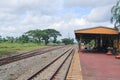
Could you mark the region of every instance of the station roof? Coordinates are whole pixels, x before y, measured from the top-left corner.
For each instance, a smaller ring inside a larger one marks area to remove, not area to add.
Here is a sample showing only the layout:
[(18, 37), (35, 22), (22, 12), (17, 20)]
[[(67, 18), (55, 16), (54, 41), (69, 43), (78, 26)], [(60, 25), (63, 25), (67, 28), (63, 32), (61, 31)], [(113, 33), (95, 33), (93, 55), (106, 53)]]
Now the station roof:
[(74, 31), (75, 34), (118, 34), (119, 32), (119, 31), (113, 28), (104, 27), (102, 26), (97, 26), (99, 27), (90, 28), (77, 30)]

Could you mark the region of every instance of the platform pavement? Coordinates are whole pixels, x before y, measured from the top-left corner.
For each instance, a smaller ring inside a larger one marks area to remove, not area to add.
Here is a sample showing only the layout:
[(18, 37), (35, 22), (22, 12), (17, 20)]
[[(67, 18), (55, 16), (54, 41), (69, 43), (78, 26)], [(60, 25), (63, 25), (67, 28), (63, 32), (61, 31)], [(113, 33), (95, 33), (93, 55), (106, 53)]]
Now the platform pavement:
[(81, 69), (80, 60), (79, 53), (76, 51), (74, 54), (72, 62), (67, 76), (66, 80), (84, 80), (82, 78), (82, 74)]
[(85, 53), (80, 53), (80, 60), (82, 68), (82, 72), (83, 80), (120, 80), (120, 59), (116, 59), (114, 55), (107, 55), (103, 53), (99, 53), (95, 52), (97, 53), (87, 52), (83, 52)]

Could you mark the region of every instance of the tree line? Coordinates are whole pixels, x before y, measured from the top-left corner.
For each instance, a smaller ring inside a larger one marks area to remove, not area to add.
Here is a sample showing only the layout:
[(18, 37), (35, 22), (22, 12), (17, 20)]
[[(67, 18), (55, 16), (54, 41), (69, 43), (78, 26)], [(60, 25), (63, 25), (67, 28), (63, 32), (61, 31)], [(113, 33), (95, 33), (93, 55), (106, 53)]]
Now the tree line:
[(51, 42), (54, 43), (59, 44), (60, 43), (64, 43), (65, 45), (69, 44), (73, 44), (74, 43), (74, 39), (66, 38), (61, 39), (61, 41), (60, 41), (56, 39), (60, 36), (62, 36), (59, 31), (58, 31), (54, 29), (45, 29), (43, 30), (37, 29), (33, 30), (30, 30), (26, 32), (20, 36), (15, 38), (13, 37), (7, 36), (6, 38), (2, 38), (2, 36), (0, 36), (0, 42), (4, 42), (17, 43), (35, 43), (40, 44), (41, 43), (45, 43), (45, 45), (49, 45), (47, 44)]

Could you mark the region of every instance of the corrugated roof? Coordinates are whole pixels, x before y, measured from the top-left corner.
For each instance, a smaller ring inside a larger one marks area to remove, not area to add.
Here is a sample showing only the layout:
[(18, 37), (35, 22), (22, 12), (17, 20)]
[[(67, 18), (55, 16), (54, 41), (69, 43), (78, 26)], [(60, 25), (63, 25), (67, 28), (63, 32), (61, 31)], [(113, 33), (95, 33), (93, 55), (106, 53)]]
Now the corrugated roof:
[(91, 28), (76, 30), (73, 32), (78, 33), (92, 34), (118, 34), (119, 32), (119, 31), (113, 28), (103, 27), (104, 26), (100, 26)]

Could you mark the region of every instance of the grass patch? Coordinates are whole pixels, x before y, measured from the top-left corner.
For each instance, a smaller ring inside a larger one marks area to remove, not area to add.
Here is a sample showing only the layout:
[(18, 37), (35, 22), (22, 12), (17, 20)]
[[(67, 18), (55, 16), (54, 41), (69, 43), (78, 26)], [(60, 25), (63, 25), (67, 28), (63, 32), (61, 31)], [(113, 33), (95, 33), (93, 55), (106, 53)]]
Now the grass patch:
[(18, 44), (20, 43), (0, 43), (0, 56), (9, 55), (17, 53), (31, 50), (40, 48), (45, 47), (44, 45), (40, 45), (32, 43)]

